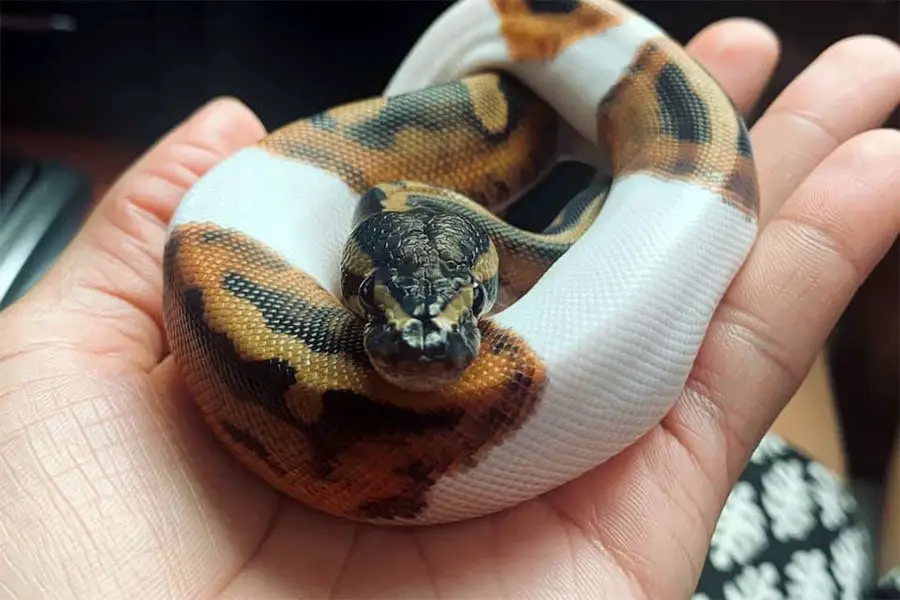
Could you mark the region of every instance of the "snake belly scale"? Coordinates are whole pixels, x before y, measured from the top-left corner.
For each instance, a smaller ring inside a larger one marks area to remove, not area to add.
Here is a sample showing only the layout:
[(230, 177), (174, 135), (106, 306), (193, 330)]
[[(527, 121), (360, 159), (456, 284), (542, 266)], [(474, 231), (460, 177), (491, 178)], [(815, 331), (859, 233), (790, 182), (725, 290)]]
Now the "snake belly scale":
[[(461, 0), (437, 20), (412, 49), (382, 96), (343, 105), (287, 125), (215, 167), (188, 192), (172, 220), (164, 254), (164, 316), (170, 348), (208, 425), (238, 459), (276, 489), (316, 509), (348, 519), (398, 525), (446, 522), (486, 515), (521, 503), (570, 481), (615, 455), (659, 423), (682, 390), (714, 310), (751, 248), (757, 229), (757, 180), (747, 130), (738, 111), (716, 83), (652, 22), (611, 0)], [(572, 198), (551, 224), (539, 233), (519, 229), (504, 221), (503, 212), (565, 155), (607, 166), (612, 183), (596, 182)]]

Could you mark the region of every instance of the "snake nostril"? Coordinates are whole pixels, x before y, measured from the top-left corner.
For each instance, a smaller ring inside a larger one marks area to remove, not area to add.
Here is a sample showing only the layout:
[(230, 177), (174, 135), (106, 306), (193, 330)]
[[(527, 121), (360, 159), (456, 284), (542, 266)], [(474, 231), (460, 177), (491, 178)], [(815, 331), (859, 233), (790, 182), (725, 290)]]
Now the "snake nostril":
[(436, 360), (442, 360), (447, 357), (448, 343), (446, 332), (436, 329), (431, 329), (426, 335), (424, 341), (424, 353), (429, 359)]
[(421, 354), (425, 346), (425, 334), (423, 325), (421, 321), (417, 319), (411, 319), (404, 324), (399, 334), (399, 344), (401, 352), (406, 358), (413, 358)]

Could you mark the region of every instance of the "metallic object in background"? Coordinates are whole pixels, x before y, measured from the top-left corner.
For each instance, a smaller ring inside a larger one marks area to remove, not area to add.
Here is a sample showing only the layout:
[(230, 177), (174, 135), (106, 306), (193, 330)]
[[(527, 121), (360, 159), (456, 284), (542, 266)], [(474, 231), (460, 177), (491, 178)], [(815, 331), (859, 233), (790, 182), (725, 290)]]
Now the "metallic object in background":
[(0, 310), (5, 308), (31, 288), (53, 263), (78, 230), (90, 206), (93, 186), (86, 174), (70, 166), (50, 161), (35, 161), (18, 156), (4, 155), (0, 164), (3, 174), (0, 183)]

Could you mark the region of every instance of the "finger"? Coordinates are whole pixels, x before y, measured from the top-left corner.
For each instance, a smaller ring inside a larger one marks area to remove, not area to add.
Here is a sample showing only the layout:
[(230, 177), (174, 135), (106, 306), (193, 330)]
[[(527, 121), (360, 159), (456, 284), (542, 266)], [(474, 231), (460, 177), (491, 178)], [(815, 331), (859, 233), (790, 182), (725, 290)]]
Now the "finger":
[(784, 90), (754, 125), (751, 135), (759, 175), (761, 200), (761, 223), (765, 224), (774, 215), (790, 193), (820, 162), (841, 144), (859, 133), (882, 125), (900, 103), (900, 46), (886, 39), (873, 36), (857, 36), (836, 43), (823, 53)]
[(737, 477), (747, 457), (801, 383), (838, 318), (858, 288), (897, 237), (900, 226), (900, 131), (874, 130), (852, 138), (824, 160), (799, 187), (762, 232), (754, 250), (717, 311), (695, 365), (684, 401), (690, 405), (712, 404), (712, 410), (702, 411), (715, 416), (726, 445), (715, 453), (726, 456), (731, 482)]
[[(208, 104), (168, 134), (129, 168), (107, 193), (72, 243), (46, 277), (14, 309), (27, 317), (56, 320), (53, 326), (30, 329), (44, 331), (53, 338), (40, 342), (73, 346), (83, 351), (125, 358), (149, 369), (158, 362), (164, 347), (161, 312), (162, 284), (161, 261), (168, 220), (187, 189), (210, 168), (237, 150), (258, 140), (266, 131), (248, 108), (233, 99), (221, 99)], [(53, 311), (44, 310), (52, 304)]]
[(779, 40), (772, 30), (761, 23), (749, 19), (736, 18), (720, 21), (705, 28), (694, 37), (687, 46), (688, 52), (709, 71), (744, 114), (749, 113), (758, 101), (770, 79), (777, 63), (780, 51)]
[(179, 194), (146, 194), (136, 195), (129, 191), (142, 187), (145, 178), (156, 176), (184, 190), (209, 168), (237, 150), (260, 139), (265, 133), (264, 127), (254, 113), (238, 100), (226, 97), (214, 100), (201, 107), (157, 142), (128, 169), (111, 188), (102, 204), (112, 205), (120, 201), (123, 196), (135, 195), (130, 201), (138, 204), (145, 210), (164, 222), (168, 221), (181, 198)]

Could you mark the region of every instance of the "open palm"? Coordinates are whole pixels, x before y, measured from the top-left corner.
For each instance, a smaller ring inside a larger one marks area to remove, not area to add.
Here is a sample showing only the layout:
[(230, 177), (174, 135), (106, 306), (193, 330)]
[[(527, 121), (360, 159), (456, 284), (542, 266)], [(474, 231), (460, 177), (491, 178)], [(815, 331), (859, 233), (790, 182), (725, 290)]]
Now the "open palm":
[[(203, 424), (166, 349), (161, 313), (161, 259), (167, 221), (187, 188), (214, 164), (264, 135), (263, 126), (244, 106), (232, 100), (215, 101), (175, 130), (137, 162), (110, 191), (55, 268), (29, 295), (0, 316), (0, 596), (36, 598), (475, 598), (685, 598), (694, 590), (720, 509), (749, 454), (803, 378), (829, 330), (854, 291), (895, 238), (900, 220), (900, 133), (875, 129), (900, 102), (900, 49), (883, 40), (858, 37), (831, 48), (791, 85), (751, 132), (760, 168), (763, 228), (758, 245), (718, 311), (684, 393), (666, 419), (620, 455), (575, 482), (502, 514), (459, 524), (407, 529), (363, 526), (324, 516), (280, 496), (232, 460)], [(776, 39), (759, 25), (733, 20), (702, 31), (689, 48), (746, 111), (756, 102), (779, 53)]]

